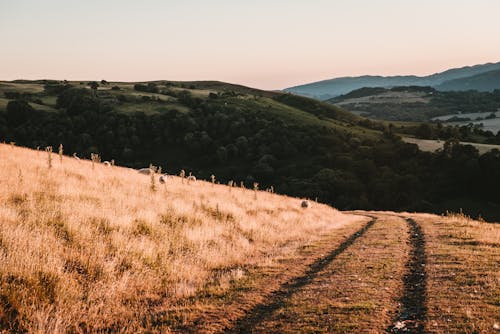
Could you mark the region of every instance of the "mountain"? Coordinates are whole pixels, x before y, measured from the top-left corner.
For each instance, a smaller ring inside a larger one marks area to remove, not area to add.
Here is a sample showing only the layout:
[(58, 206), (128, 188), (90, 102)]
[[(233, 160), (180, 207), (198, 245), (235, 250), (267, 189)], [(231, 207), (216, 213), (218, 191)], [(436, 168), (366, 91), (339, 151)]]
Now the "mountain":
[[(42, 150), (49, 146), (56, 152), (61, 145), (64, 154), (76, 153), (80, 158), (88, 158), (98, 153), (103, 160), (114, 160), (116, 164), (133, 168), (142, 168), (150, 165), (161, 166), (163, 171), (175, 175), (193, 173), (198, 179), (209, 180), (213, 174), (217, 181), (226, 184), (231, 183), (250, 188), (269, 189), (281, 194), (314, 199), (341, 209), (371, 209), (443, 212), (453, 207), (462, 208), (470, 215), (480, 214), (487, 219), (500, 217), (498, 190), (500, 186), (500, 153), (492, 152), (481, 155), (472, 147), (464, 147), (451, 140), (441, 152), (421, 152), (416, 145), (403, 142), (397, 134), (404, 126), (369, 120), (328, 103), (292, 94), (265, 91), (219, 82), (180, 82), (166, 81), (144, 82), (75, 82), (44, 80), (34, 81), (0, 82), (0, 133), (0, 141), (14, 142), (18, 145)], [(443, 140), (466, 136), (468, 132), (449, 131), (443, 128), (438, 136)], [(417, 125), (404, 124), (406, 134), (415, 133)]]
[(469, 90), (488, 91), (492, 91), (496, 89), (500, 89), (500, 70), (494, 70), (463, 78), (459, 78), (451, 80), (448, 80), (436, 86), (435, 88), (442, 91), (462, 91)]
[[(483, 74), (487, 72), (500, 70), (500, 62), (452, 69), (427, 76), (373, 76), (343, 77), (306, 84), (288, 88), (283, 91), (285, 91), (322, 100), (326, 100), (349, 92), (364, 87), (384, 87), (407, 86), (430, 86), (442, 90), (448, 90), (447, 81), (461, 79), (478, 75)], [(483, 90), (484, 84), (480, 81), (471, 81), (466, 89), (472, 89)], [(490, 82), (488, 90), (492, 87), (500, 88), (500, 80), (495, 80), (495, 75), (489, 75), (487, 80)], [(453, 85), (451, 90), (456, 90), (453, 87), (460, 87), (460, 84)], [(442, 88), (438, 87), (442, 84)]]

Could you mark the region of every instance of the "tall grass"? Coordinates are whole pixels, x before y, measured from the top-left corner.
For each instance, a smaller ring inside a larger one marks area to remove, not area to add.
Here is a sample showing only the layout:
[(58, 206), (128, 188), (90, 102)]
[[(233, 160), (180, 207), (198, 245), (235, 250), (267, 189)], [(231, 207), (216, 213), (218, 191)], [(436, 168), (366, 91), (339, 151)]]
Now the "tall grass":
[[(168, 178), (168, 187), (151, 192), (149, 178), (127, 168), (109, 168), (91, 161), (62, 157), (63, 163), (46, 168), (55, 153), (47, 152), (48, 159), (37, 156), (36, 151), (5, 145), (0, 145), (0, 297), (0, 330), (56, 333), (95, 331), (142, 331), (151, 325), (145, 321), (164, 306), (179, 302), (194, 303), (198, 292), (209, 282), (232, 282), (245, 276), (244, 268), (278, 260), (282, 255), (292, 253), (304, 244), (311, 243), (337, 228), (358, 218), (342, 214), (328, 206), (316, 205), (313, 210), (300, 210), (300, 200), (259, 191), (236, 188), (229, 194), (226, 186), (200, 181), (188, 185), (179, 177)], [(221, 280), (222, 272), (230, 276)]]

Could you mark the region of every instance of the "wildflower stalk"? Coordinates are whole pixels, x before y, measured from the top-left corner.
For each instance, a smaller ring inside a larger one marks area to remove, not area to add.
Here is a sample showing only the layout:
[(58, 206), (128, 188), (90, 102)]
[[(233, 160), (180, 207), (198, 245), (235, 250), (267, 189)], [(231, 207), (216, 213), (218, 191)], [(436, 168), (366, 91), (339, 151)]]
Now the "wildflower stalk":
[(47, 156), (48, 168), (51, 169), (52, 167), (52, 146), (47, 146), (45, 149), (46, 153), (47, 151)]
[(151, 164), (150, 163), (149, 169), (150, 167), (150, 187), (151, 191), (155, 192), (157, 190), (155, 178), (156, 176), (156, 167)]
[(92, 169), (96, 168), (95, 167), (95, 163), (100, 163), (100, 158), (99, 154), (93, 153), (91, 153)]
[(60, 162), (61, 163), (62, 163), (63, 155), (63, 145), (61, 144), (60, 143), (58, 151)]
[(254, 197), (256, 200), (257, 198), (257, 194), (259, 183), (255, 182), (253, 183)]

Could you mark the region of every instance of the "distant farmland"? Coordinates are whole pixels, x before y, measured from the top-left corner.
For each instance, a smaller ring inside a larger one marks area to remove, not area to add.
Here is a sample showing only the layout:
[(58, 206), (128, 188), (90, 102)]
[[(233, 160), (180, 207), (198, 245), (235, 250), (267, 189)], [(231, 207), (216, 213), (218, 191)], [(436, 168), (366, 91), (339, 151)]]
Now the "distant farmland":
[[(439, 140), (435, 140), (421, 139), (404, 137), (403, 140), (408, 143), (417, 144), (420, 150), (428, 152), (433, 152), (439, 149), (442, 149), (445, 141)], [(472, 145), (478, 150), (481, 155), (493, 149), (497, 149), (500, 150), (500, 145), (485, 144), (466, 142), (459, 142), (463, 145)]]

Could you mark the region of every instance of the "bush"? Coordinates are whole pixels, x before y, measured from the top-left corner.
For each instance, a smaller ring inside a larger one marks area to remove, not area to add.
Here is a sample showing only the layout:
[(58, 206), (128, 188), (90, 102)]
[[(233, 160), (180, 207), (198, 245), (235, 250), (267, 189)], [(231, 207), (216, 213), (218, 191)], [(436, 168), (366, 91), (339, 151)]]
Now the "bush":
[(134, 90), (144, 92), (154, 93), (158, 93), (159, 91), (157, 85), (154, 83), (148, 83), (147, 85), (141, 84), (135, 84), (134, 86)]

